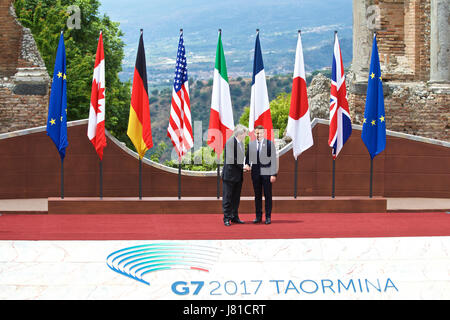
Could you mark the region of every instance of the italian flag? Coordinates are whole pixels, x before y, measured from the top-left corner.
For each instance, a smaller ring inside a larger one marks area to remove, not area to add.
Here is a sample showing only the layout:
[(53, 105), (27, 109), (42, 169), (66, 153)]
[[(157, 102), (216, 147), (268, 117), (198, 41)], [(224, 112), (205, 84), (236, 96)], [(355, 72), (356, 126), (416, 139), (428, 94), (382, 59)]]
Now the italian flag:
[(234, 124), (232, 106), (225, 57), (221, 39), (221, 32), (219, 29), (219, 35), (216, 53), (215, 67), (214, 72), (211, 104), (210, 119), (208, 133), (208, 144), (216, 153), (218, 157), (220, 157), (226, 142), (232, 135), (234, 128)]

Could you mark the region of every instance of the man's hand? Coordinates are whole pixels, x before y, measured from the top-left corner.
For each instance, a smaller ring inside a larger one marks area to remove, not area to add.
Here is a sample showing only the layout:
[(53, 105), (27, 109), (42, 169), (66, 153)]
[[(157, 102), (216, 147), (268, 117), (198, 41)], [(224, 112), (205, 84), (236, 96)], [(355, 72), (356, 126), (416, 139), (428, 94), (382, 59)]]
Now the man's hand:
[(245, 172), (247, 172), (251, 171), (251, 167), (247, 164), (248, 165), (245, 165), (243, 169), (244, 169)]
[(271, 176), (270, 178), (270, 182), (273, 183), (275, 182), (277, 177), (275, 176)]

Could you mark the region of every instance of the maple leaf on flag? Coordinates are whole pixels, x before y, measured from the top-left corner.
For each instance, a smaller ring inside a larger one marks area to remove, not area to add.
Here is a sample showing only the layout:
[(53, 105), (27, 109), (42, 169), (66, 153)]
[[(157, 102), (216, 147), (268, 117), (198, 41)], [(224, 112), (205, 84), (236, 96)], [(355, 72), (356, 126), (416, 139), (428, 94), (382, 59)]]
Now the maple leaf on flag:
[(98, 88), (96, 92), (97, 93), (96, 96), (94, 95), (91, 96), (91, 103), (96, 113), (96, 114), (101, 113), (101, 111), (99, 107), (101, 104), (97, 103), (100, 102), (98, 101), (105, 98), (104, 91), (105, 93), (105, 88), (100, 87), (100, 83), (97, 83), (96, 79), (94, 79), (93, 82), (93, 88), (94, 86)]
[(102, 32), (100, 32), (95, 61), (93, 75), (93, 79), (92, 83), (89, 116), (87, 135), (89, 139), (92, 143), (101, 161), (103, 158), (103, 149), (106, 145), (105, 126), (105, 113), (106, 109), (105, 96), (105, 67), (103, 47)]

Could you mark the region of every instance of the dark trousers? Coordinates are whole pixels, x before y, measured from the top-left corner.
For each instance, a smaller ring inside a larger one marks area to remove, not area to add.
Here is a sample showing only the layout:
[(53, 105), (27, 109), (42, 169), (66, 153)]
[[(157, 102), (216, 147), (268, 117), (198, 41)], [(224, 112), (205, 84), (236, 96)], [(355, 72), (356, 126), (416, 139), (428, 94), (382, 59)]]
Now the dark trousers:
[(224, 215), (224, 222), (233, 220), (238, 218), (238, 211), (242, 186), (242, 181), (237, 182), (227, 181), (223, 181), (223, 203), (222, 203)]
[(262, 194), (264, 190), (265, 204), (265, 208), (266, 218), (271, 218), (272, 204), (272, 184), (270, 181), (270, 175), (252, 175), (252, 179), (255, 197), (255, 210), (257, 219), (262, 219)]

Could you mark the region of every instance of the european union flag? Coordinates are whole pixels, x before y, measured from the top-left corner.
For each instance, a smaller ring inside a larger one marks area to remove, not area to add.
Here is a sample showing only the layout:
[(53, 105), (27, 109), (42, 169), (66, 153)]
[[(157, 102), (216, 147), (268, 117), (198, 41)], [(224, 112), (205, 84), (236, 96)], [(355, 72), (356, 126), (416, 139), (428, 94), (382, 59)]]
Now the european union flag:
[(63, 33), (61, 33), (57, 51), (54, 69), (53, 81), (52, 82), (50, 98), (48, 114), (47, 131), (47, 135), (51, 138), (59, 152), (62, 161), (65, 156), (66, 147), (68, 146), (67, 135), (67, 92), (66, 69), (66, 57)]
[(377, 43), (375, 34), (373, 44), (368, 85), (362, 133), (362, 139), (370, 154), (372, 159), (384, 150), (386, 145), (386, 127), (384, 105), (384, 101), (382, 81)]

